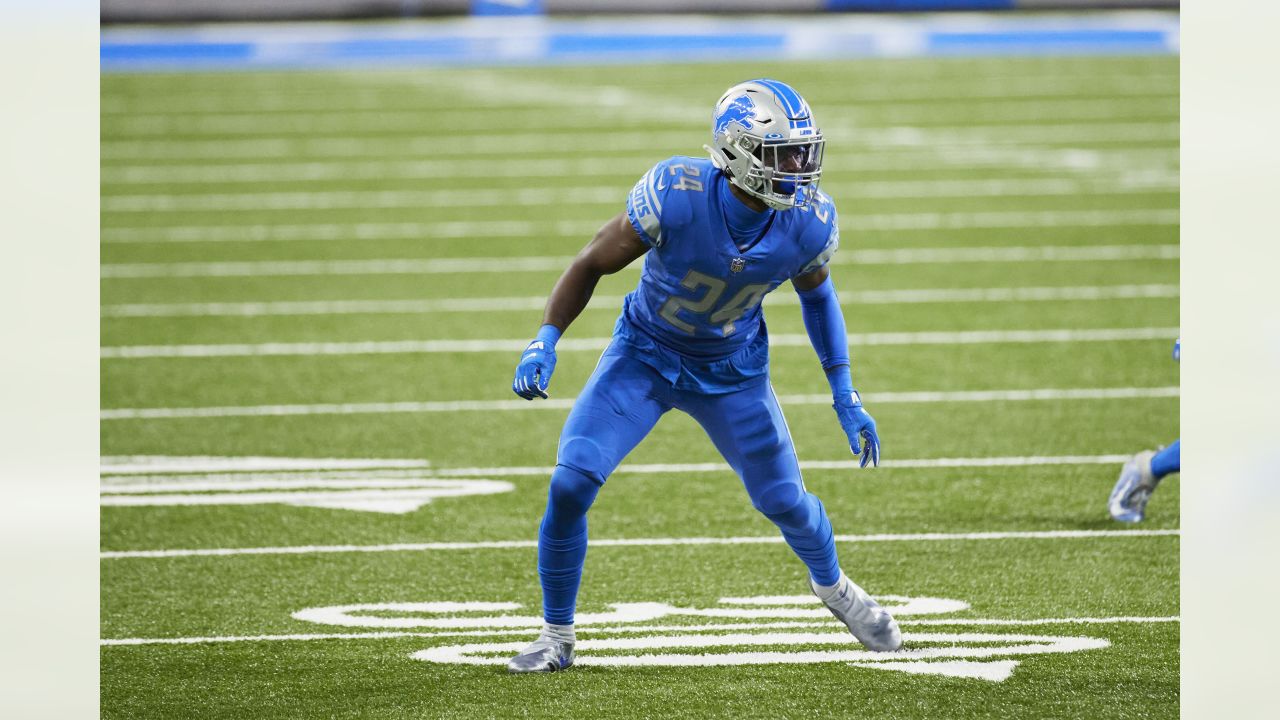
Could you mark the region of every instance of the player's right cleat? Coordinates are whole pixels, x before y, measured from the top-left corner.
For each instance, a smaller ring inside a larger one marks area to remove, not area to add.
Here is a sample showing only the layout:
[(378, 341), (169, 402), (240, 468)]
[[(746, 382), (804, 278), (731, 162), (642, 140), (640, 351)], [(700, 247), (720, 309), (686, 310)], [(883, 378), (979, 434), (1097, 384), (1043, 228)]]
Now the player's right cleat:
[(1109, 498), (1108, 507), (1111, 516), (1117, 521), (1135, 523), (1143, 520), (1146, 506), (1151, 494), (1159, 482), (1151, 472), (1151, 461), (1156, 451), (1144, 451), (1131, 458), (1124, 466)]
[(575, 656), (574, 641), (560, 640), (542, 635), (507, 663), (508, 672), (515, 673), (555, 672), (569, 668), (573, 664)]
[(856, 639), (869, 650), (879, 652), (897, 651), (902, 647), (902, 636), (897, 623), (888, 612), (872, 599), (865, 591), (850, 580), (842, 573), (839, 582), (828, 597), (824, 597), (816, 583), (810, 577), (810, 587), (836, 618), (845, 624)]

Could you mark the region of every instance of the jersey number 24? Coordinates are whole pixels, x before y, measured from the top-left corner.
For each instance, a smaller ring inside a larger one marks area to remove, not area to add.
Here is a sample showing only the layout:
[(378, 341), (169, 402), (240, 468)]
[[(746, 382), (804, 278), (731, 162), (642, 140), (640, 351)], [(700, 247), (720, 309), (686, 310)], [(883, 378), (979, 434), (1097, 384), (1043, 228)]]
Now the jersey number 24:
[[(695, 326), (678, 315), (682, 310), (699, 315), (710, 312), (727, 287), (725, 281), (691, 269), (682, 280), (681, 285), (696, 294), (702, 287), (708, 288), (700, 299), (673, 296), (666, 301), (659, 312), (661, 317), (687, 334), (695, 334)], [(726, 337), (733, 333), (736, 321), (760, 303), (770, 289), (768, 284), (751, 284), (743, 287), (717, 310), (711, 312), (707, 320), (714, 325), (722, 325), (721, 332)]]

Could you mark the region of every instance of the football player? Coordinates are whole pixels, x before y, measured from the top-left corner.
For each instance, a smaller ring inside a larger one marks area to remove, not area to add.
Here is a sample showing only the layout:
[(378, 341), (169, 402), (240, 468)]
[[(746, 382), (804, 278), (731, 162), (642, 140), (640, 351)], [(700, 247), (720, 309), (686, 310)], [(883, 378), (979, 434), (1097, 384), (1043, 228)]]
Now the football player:
[[(1117, 521), (1136, 523), (1144, 519), (1146, 506), (1151, 495), (1163, 478), (1170, 474), (1180, 471), (1180, 438), (1167, 447), (1140, 452), (1126, 462), (1109, 497), (1108, 508), (1111, 515)], [(1180, 337), (1175, 343), (1173, 354), (1175, 360), (1180, 361)]]
[(673, 157), (656, 164), (634, 185), (623, 211), (607, 222), (558, 279), (547, 303), (541, 328), (520, 357), (512, 387), (525, 399), (545, 398), (556, 363), (556, 342), (587, 304), (599, 279), (644, 257), (639, 286), (625, 298), (610, 344), (575, 402), (563, 429), (538, 540), (538, 568), (543, 594), (544, 628), (538, 639), (507, 663), (511, 672), (548, 672), (567, 668), (574, 662), (574, 612), (588, 542), (586, 514), (609, 475), (667, 411), (677, 409), (694, 417), (741, 479), (755, 508), (776, 524), (787, 543), (808, 568), (811, 589), (864, 646), (875, 651), (897, 651), (903, 641), (895, 619), (840, 570), (831, 525), (820, 500), (805, 488), (787, 425), (769, 381), (768, 340), (760, 304), (764, 296), (789, 279), (800, 298), (804, 323), (832, 391), (834, 412), (862, 466), (879, 465), (880, 443), (875, 426), (852, 383), (845, 323), (827, 265), (839, 241), (836, 210), (831, 198), (818, 189), (825, 141), (806, 101), (786, 83), (758, 78), (731, 87), (713, 108), (711, 158)]

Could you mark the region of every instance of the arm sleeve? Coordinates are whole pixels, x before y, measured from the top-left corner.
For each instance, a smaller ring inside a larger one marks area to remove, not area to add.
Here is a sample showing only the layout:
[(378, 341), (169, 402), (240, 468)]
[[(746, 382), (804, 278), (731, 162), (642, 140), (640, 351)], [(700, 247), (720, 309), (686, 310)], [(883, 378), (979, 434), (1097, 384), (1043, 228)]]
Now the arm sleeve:
[(811, 342), (819, 358), (834, 396), (846, 396), (853, 391), (848, 350), (846, 325), (832, 281), (829, 277), (815, 289), (805, 291), (797, 290), (802, 308), (803, 321)]

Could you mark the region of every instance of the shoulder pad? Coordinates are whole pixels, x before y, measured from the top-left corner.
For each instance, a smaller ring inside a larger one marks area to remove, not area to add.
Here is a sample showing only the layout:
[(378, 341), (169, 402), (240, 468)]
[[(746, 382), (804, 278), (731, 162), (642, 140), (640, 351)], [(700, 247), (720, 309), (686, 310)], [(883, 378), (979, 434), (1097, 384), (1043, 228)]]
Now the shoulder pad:
[(808, 259), (797, 273), (801, 275), (815, 270), (828, 263), (839, 247), (839, 237), (838, 216), (834, 203), (826, 193), (818, 191), (813, 201), (802, 209), (806, 216), (800, 238), (801, 256)]
[(627, 211), (628, 219), (644, 241), (654, 247), (661, 247), (667, 238), (664, 230), (683, 226), (692, 221), (691, 194), (705, 191), (707, 176), (707, 168), (714, 168), (710, 161), (685, 157), (672, 157), (655, 165), (636, 183), (627, 199)]

